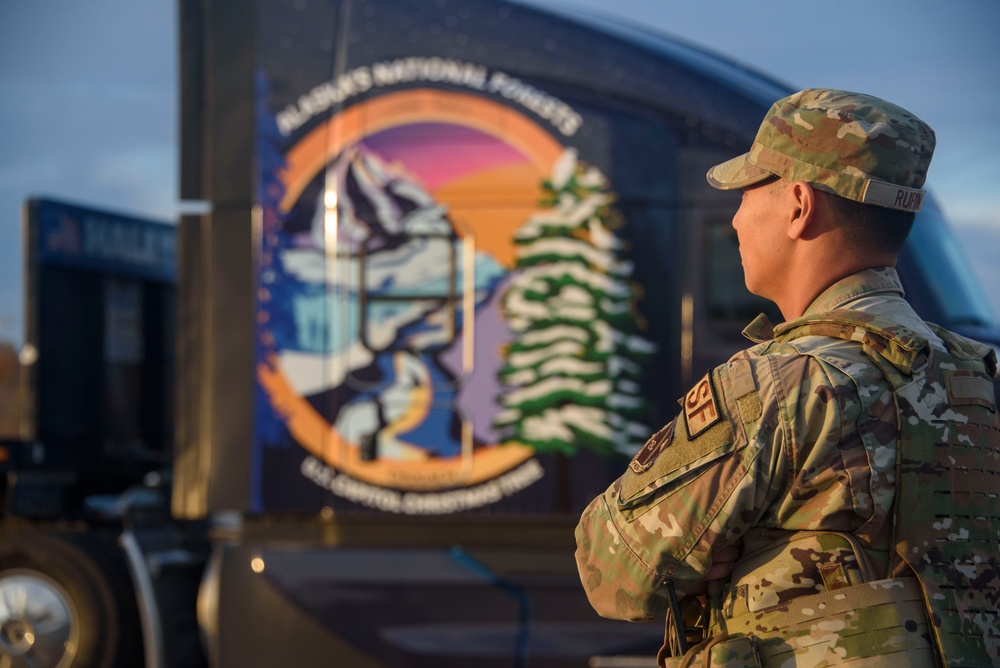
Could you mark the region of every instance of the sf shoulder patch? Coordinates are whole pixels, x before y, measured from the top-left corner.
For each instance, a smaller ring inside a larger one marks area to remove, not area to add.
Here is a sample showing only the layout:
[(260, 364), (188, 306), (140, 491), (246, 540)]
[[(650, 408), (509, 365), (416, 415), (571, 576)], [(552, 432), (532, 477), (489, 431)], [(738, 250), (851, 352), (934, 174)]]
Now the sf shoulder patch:
[(647, 440), (643, 447), (638, 451), (631, 461), (629, 467), (634, 473), (641, 473), (647, 470), (655, 461), (660, 452), (668, 446), (672, 440), (676, 421), (676, 419), (668, 424)]
[(688, 431), (688, 438), (693, 439), (720, 420), (721, 415), (711, 378), (711, 374), (707, 374), (688, 392), (683, 401), (683, 408)]

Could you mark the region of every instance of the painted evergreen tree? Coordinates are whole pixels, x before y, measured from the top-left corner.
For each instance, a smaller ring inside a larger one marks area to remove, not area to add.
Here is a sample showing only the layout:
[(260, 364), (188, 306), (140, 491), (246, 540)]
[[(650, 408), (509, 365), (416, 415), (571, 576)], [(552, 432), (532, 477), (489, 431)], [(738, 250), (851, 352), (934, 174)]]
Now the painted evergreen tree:
[(615, 232), (622, 218), (612, 205), (614, 199), (603, 173), (578, 161), (575, 149), (567, 149), (554, 166), (551, 178), (543, 184), (544, 194), (539, 208), (515, 234), (516, 266), (501, 303), (514, 337), (505, 354), (505, 363), (498, 375), (503, 388), (498, 399), (502, 409), (493, 423), (505, 441), (518, 441), (542, 451), (561, 451), (570, 455), (581, 445), (603, 452), (633, 453), (647, 438), (650, 430), (639, 422), (646, 406), (637, 381), (655, 346), (637, 333), (636, 286), (631, 280), (632, 264), (621, 259), (623, 244)]

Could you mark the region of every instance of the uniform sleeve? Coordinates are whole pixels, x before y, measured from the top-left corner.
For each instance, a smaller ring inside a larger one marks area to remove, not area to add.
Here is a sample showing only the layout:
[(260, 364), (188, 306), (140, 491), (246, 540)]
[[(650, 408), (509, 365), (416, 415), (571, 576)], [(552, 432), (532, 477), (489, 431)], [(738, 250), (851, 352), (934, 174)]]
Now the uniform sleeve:
[(632, 460), (624, 475), (587, 506), (576, 529), (576, 557), (582, 584), (595, 610), (604, 617), (634, 621), (646, 621), (661, 615), (667, 606), (663, 588), (672, 579), (679, 596), (699, 582), (710, 567), (713, 550), (738, 543), (746, 528), (754, 523), (767, 502), (773, 458), (781, 449), (782, 430), (764, 426), (778, 422), (778, 410), (761, 404), (758, 378), (767, 361), (755, 363), (745, 357), (737, 358), (707, 374), (681, 401), (682, 409), (676, 418), (646, 442)]

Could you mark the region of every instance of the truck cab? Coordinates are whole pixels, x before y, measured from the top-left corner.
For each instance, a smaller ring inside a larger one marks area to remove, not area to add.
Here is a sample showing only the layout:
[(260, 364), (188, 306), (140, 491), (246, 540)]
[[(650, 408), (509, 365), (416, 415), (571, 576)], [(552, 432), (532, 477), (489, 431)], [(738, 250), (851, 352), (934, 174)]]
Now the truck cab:
[[(662, 622), (635, 624), (599, 619), (586, 601), (573, 560), (573, 528), (585, 505), (619, 475), (639, 446), (678, 411), (676, 402), (704, 372), (748, 344), (739, 333), (760, 311), (780, 320), (774, 306), (746, 292), (732, 222), (739, 196), (707, 187), (705, 170), (749, 147), (765, 110), (791, 87), (672, 39), (608, 21), (492, 0), (322, 0), (306, 3), (181, 0), (181, 219), (175, 226), (168, 351), (156, 331), (132, 328), (133, 347), (172, 370), (140, 377), (163, 393), (153, 408), (171, 411), (169, 461), (135, 470), (110, 488), (72, 487), (43, 522), (8, 507), (2, 536), (80, 543), (99, 529), (114, 563), (83, 579), (121, 577), (116, 604), (94, 616), (107, 626), (78, 619), (51, 643), (63, 665), (90, 665), (66, 647), (94, 647), (103, 627), (138, 625), (142, 645), (107, 650), (106, 666), (141, 652), (145, 665), (543, 666), (622, 665), (654, 656), (663, 638)], [(909, 297), (922, 316), (996, 344), (1000, 334), (939, 210), (930, 205), (919, 217), (898, 268)], [(67, 611), (88, 605), (50, 562), (0, 555), (0, 588), (28, 570)], [(38, 347), (36, 395), (65, 375), (74, 397), (87, 394), (86, 372), (71, 361), (44, 368), (56, 356), (40, 315), (27, 341)], [(90, 341), (74, 358), (99, 359), (104, 375), (116, 348), (112, 298), (88, 302)], [(7, 476), (14, 490), (40, 466), (29, 453), (86, 447), (32, 436)], [(75, 472), (76, 463), (49, 467), (46, 487)], [(69, 398), (36, 413), (34, 420), (56, 419)], [(7, 615), (6, 628), (25, 628), (26, 616)], [(21, 641), (19, 657), (42, 648)]]

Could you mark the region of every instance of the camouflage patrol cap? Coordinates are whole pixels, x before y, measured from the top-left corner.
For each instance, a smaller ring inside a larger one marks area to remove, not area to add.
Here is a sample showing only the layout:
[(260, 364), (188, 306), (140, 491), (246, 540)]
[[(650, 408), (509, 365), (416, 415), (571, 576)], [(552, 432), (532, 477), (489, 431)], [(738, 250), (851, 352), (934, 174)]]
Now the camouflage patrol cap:
[(725, 190), (744, 188), (774, 176), (807, 182), (822, 190), (859, 202), (912, 212), (920, 211), (925, 192), (921, 190), (935, 146), (935, 134), (927, 124), (901, 107), (869, 95), (829, 89), (807, 89), (775, 102), (764, 118), (749, 152), (713, 167), (707, 173), (708, 182), (715, 188)]

